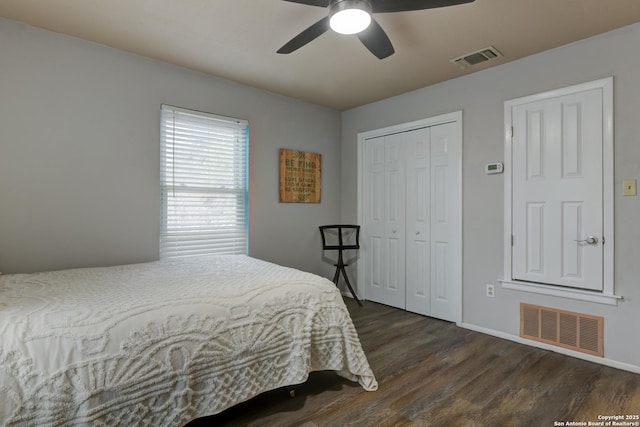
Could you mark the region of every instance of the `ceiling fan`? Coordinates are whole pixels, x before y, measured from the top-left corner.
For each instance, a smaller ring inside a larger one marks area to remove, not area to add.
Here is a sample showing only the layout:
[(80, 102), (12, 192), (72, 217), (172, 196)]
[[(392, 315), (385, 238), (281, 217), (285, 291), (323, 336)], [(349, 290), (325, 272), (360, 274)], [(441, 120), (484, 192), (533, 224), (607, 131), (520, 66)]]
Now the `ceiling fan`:
[(370, 52), (381, 60), (395, 53), (392, 43), (382, 28), (371, 15), (375, 13), (403, 12), (457, 5), (473, 2), (475, 0), (283, 0), (289, 2), (328, 8), (328, 15), (306, 29), (292, 39), (279, 49), (276, 53), (289, 54), (312, 41), (330, 29), (343, 34), (355, 34)]

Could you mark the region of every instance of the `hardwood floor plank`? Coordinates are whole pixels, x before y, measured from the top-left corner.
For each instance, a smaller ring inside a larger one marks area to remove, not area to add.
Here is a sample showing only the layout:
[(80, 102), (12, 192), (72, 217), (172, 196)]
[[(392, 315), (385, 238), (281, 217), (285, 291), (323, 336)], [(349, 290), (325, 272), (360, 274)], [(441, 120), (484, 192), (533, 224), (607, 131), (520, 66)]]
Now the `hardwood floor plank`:
[[(360, 307), (353, 301), (346, 300), (366, 354), (380, 386), (377, 392), (366, 392), (358, 385), (329, 372), (313, 372), (306, 383), (266, 393), (217, 415), (196, 420), (189, 427), (216, 426), (289, 426), (319, 427), (332, 426), (382, 427), (403, 426), (411, 427), (434, 426), (476, 427), (493, 426), (553, 426), (555, 421), (598, 421), (598, 415), (616, 414), (631, 415), (640, 413), (640, 375), (620, 370), (460, 328), (453, 324), (369, 302)], [(295, 398), (288, 395), (291, 389), (295, 389)]]

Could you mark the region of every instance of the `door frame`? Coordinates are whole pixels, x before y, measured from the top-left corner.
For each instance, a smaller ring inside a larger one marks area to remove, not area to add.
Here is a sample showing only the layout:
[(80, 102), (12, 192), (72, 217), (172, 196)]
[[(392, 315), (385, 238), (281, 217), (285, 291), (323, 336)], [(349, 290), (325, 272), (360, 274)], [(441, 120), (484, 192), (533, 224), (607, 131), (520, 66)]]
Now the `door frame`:
[[(502, 287), (515, 290), (594, 302), (611, 305), (616, 305), (621, 297), (614, 294), (614, 154), (614, 134), (613, 77), (605, 78), (509, 100), (504, 102), (504, 236), (504, 253)], [(591, 90), (601, 89), (603, 97), (603, 146), (602, 150), (603, 198), (603, 229), (606, 242), (603, 247), (603, 291), (590, 291), (566, 288), (550, 285), (518, 281), (512, 279), (512, 245), (511, 240), (512, 222), (512, 109), (516, 106)]]
[[(451, 240), (453, 247), (451, 258), (454, 268), (454, 277), (451, 278), (453, 295), (452, 299), (455, 303), (455, 321), (457, 325), (462, 325), (462, 143), (463, 139), (462, 128), (462, 110), (444, 114), (358, 133), (357, 138), (357, 223), (362, 225), (364, 217), (364, 164), (365, 144), (368, 139), (449, 123), (454, 123), (456, 127), (456, 137), (451, 146), (452, 163), (457, 169), (456, 195), (452, 198), (454, 231)], [(365, 277), (364, 264), (358, 261), (357, 270), (356, 292), (362, 299), (366, 301), (366, 286), (361, 285), (361, 278)], [(364, 258), (367, 249), (361, 240), (361, 246), (359, 251), (358, 258)]]

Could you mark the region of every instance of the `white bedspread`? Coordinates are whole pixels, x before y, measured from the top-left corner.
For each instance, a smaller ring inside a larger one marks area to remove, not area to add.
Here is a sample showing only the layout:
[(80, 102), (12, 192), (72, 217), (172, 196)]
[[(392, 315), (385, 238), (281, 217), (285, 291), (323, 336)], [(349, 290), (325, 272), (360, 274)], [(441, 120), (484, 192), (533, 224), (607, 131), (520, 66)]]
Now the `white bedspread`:
[(365, 390), (376, 390), (377, 383), (365, 357), (351, 319), (338, 291), (330, 281), (315, 275), (242, 256), (218, 256), (163, 261), (116, 267), (66, 270), (57, 272), (0, 276), (0, 425), (14, 426), (77, 425), (114, 426), (180, 426), (197, 417), (216, 413), (267, 390), (304, 382), (311, 370), (335, 370), (345, 377), (359, 382)]

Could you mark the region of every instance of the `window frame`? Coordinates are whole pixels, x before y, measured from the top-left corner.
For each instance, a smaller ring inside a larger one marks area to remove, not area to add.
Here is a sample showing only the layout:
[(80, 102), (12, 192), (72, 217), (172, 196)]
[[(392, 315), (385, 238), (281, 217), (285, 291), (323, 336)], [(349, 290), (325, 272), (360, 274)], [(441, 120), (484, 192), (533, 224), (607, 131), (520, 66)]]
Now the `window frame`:
[[(160, 111), (160, 214), (159, 253), (160, 259), (213, 254), (248, 254), (248, 170), (249, 126), (248, 121), (170, 105), (162, 104)], [(180, 209), (186, 210), (191, 218), (180, 225), (175, 222), (177, 216), (175, 212)], [(230, 214), (222, 216), (222, 225), (215, 225), (218, 217), (212, 213), (213, 209), (226, 210), (231, 207)], [(173, 210), (174, 225), (169, 225), (172, 221), (170, 210)], [(181, 134), (178, 130), (178, 125), (183, 129)], [(176, 156), (176, 148), (182, 154)], [(211, 173), (213, 169), (219, 173)]]

